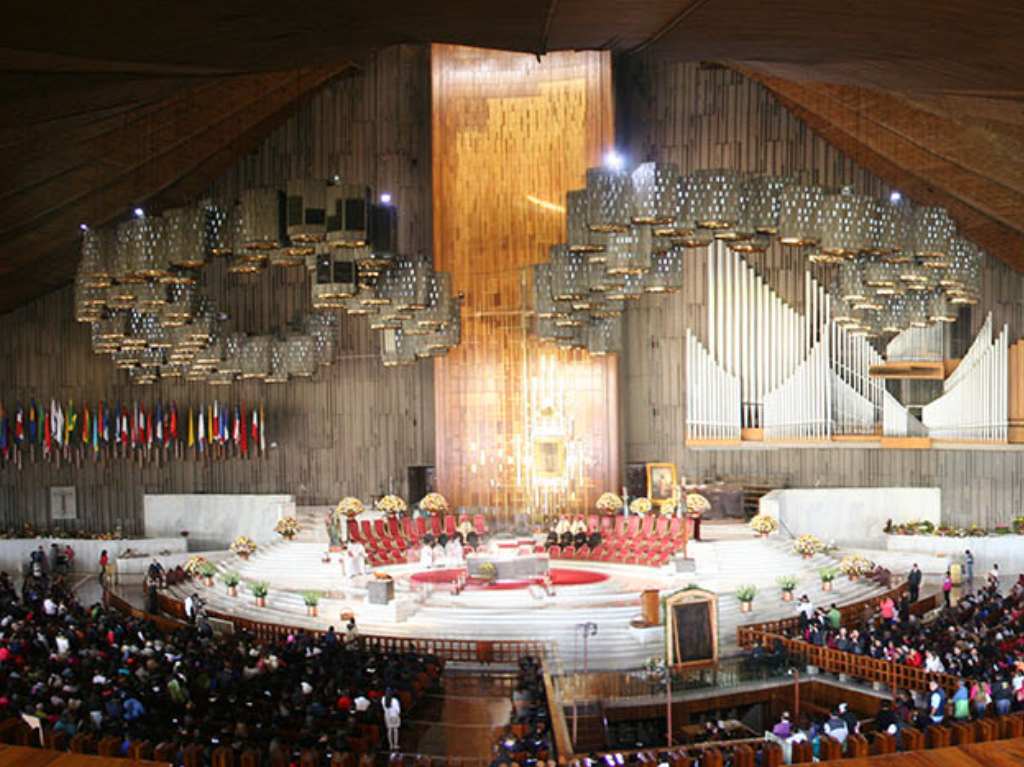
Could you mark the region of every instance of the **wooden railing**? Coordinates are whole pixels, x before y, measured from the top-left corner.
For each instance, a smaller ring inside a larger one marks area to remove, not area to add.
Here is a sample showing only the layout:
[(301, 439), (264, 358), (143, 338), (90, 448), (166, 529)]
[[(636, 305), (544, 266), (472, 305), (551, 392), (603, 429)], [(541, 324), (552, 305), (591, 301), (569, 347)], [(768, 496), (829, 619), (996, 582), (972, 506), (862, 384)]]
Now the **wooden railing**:
[[(891, 597), (897, 604), (908, 589), (906, 582), (882, 593), (860, 601), (839, 606), (841, 617), (841, 624), (847, 626), (860, 621), (867, 610), (874, 612), (884, 598)], [(794, 616), (787, 618), (737, 626), (737, 640), (740, 646), (746, 646), (743, 640), (744, 632), (749, 629), (759, 632), (788, 635), (795, 633), (799, 628), (799, 616)]]
[(928, 683), (934, 679), (951, 694), (960, 682), (960, 678), (949, 674), (928, 672), (923, 669), (892, 661), (851, 653), (811, 644), (799, 639), (794, 639), (777, 634), (744, 627), (744, 632), (741, 638), (741, 645), (748, 647), (759, 641), (766, 647), (773, 647), (779, 644), (791, 657), (807, 665), (812, 665), (826, 672), (845, 675), (859, 680), (887, 684), (891, 690), (905, 689), (923, 691), (928, 689)]
[[(446, 662), (467, 662), (489, 664), (514, 664), (524, 657), (545, 658), (549, 648), (542, 642), (503, 640), (476, 640), (406, 637), (372, 634), (359, 634), (363, 646), (383, 652), (432, 655)], [(160, 629), (172, 632), (183, 627), (185, 615), (183, 603), (166, 593), (158, 593), (158, 607), (164, 613), (173, 616), (174, 620), (151, 614), (133, 607), (113, 591), (104, 590), (104, 604), (135, 617), (156, 621)], [(300, 630), (317, 635), (324, 632), (272, 622), (256, 621), (217, 611), (207, 610), (209, 616), (232, 624), (236, 631), (244, 631), (266, 642), (284, 641), (288, 635)]]

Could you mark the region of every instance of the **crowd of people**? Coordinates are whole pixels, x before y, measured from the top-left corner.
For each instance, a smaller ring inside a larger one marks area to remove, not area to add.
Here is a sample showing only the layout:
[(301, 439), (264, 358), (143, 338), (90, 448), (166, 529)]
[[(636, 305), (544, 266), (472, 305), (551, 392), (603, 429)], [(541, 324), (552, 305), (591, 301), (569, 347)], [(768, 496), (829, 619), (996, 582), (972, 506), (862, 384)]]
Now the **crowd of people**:
[(377, 747), (398, 750), (402, 700), (408, 704), (437, 683), (441, 666), (435, 658), (407, 653), (379, 653), (330, 629), (320, 636), (296, 630), (280, 642), (262, 642), (244, 633), (218, 638), (189, 626), (167, 636), (150, 622), (109, 611), (98, 603), (87, 607), (77, 603), (61, 575), (28, 579), (20, 596), (10, 576), (0, 573), (0, 718), (23, 715), (39, 718), (44, 727), (71, 737), (79, 733), (121, 738), (124, 754), (134, 741), (175, 742), (180, 750), (197, 743), (209, 754), (223, 744), (238, 752), (253, 748), (269, 762), (275, 753), (282, 753), (286, 762), (305, 748), (317, 750), (326, 764), (334, 751), (362, 753)]
[(532, 765), (543, 764), (554, 755), (551, 737), (548, 703), (544, 685), (542, 666), (539, 660), (528, 657), (520, 660), (515, 684), (512, 695), (512, 711), (510, 721), (494, 748), (492, 767), (511, 767), (515, 765)]

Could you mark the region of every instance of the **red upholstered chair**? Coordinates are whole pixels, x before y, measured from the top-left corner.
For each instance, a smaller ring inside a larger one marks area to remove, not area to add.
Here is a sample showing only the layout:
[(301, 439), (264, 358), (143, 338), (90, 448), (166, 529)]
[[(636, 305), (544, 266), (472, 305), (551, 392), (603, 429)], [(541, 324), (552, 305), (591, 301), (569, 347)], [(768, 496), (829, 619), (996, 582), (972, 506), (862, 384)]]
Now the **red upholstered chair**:
[(374, 540), (373, 527), (370, 520), (364, 520), (360, 522), (361, 537), (364, 544)]
[[(464, 555), (476, 553), (474, 547), (466, 544), (463, 548)], [(540, 547), (541, 551), (543, 551), (543, 547)]]
[(669, 517), (660, 517), (657, 521), (655, 529), (654, 536), (659, 539), (664, 539), (667, 537), (670, 526), (671, 520)]
[(562, 557), (566, 559), (575, 559), (576, 553), (575, 546), (570, 544), (563, 549), (562, 553)]
[(639, 515), (633, 515), (628, 518), (628, 520), (625, 537), (630, 538), (635, 538), (637, 537), (643, 520)]
[(358, 523), (354, 520), (348, 520), (347, 525), (349, 540), (356, 541), (361, 541), (362, 539)]
[(473, 514), (473, 528), (476, 532), (477, 535), (487, 535), (487, 520), (485, 520), (483, 514)]
[(560, 546), (556, 544), (552, 546), (549, 550), (549, 557), (553, 559), (560, 558), (562, 553)]
[(598, 531), (600, 524), (600, 520), (597, 514), (590, 514), (587, 518), (588, 533), (592, 533)]
[(614, 524), (614, 531), (612, 537), (615, 540), (620, 540), (626, 537), (627, 522), (627, 518), (623, 516), (616, 516)]
[(592, 553), (590, 547), (586, 544), (582, 544), (576, 553), (576, 559), (583, 560), (587, 560), (591, 559), (591, 555)]
[(420, 537), (416, 528), (415, 521), (411, 518), (407, 517), (402, 519), (402, 526), (403, 536), (408, 542), (417, 543)]
[(685, 520), (679, 517), (673, 517), (671, 521), (668, 532), (668, 537), (674, 540), (677, 539), (682, 539), (683, 533), (683, 524)]
[(379, 540), (383, 540), (389, 537), (385, 526), (386, 520), (379, 518), (374, 520), (373, 521), (373, 528), (375, 537)]
[(432, 515), (430, 518), (431, 531), (435, 537), (440, 536), (441, 532), (441, 519), (439, 515)]
[(450, 515), (444, 515), (444, 532), (450, 537), (455, 535), (456, 531), (456, 521), (454, 516)]
[(645, 516), (642, 521), (640, 532), (640, 536), (644, 538), (652, 538), (657, 520), (653, 513)]
[(420, 516), (414, 520), (417, 533), (417, 539), (424, 537), (427, 533), (427, 520), (424, 516)]
[(534, 547), (534, 553), (544, 553), (546, 547), (542, 544), (536, 544)]
[(604, 515), (600, 517), (600, 529), (603, 537), (605, 538), (609, 537), (613, 534), (616, 516)]
[(398, 538), (402, 537), (401, 526), (401, 520), (396, 516), (392, 516), (387, 519), (387, 527), (390, 537), (394, 538)]

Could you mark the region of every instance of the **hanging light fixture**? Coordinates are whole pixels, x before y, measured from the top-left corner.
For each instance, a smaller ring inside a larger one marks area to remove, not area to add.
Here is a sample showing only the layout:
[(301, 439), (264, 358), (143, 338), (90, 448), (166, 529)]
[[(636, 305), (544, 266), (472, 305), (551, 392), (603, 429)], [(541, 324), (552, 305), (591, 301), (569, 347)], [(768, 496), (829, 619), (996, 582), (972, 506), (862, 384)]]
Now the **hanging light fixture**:
[(311, 377), (316, 371), (315, 343), (310, 335), (294, 333), (287, 336), (287, 344), (285, 348), (285, 364), (290, 377), (305, 378)]
[(820, 211), (821, 233), (819, 248), (821, 253), (846, 259), (852, 259), (871, 245), (871, 216), (874, 211), (873, 201), (868, 197), (854, 194), (850, 188), (844, 188), (840, 193), (825, 195)]
[(919, 207), (914, 210), (910, 229), (913, 253), (922, 259), (946, 259), (955, 236), (955, 225), (945, 209), (940, 207)]
[(557, 312), (556, 304), (552, 296), (551, 267), (551, 263), (540, 263), (532, 266), (532, 291), (534, 315), (539, 318), (552, 318)]
[(740, 218), (740, 193), (743, 181), (742, 175), (735, 171), (726, 169), (697, 170), (689, 176), (687, 199), (689, 209), (687, 218), (692, 217), (695, 227), (699, 229), (711, 229), (714, 234), (722, 239), (735, 239), (734, 229)]
[(785, 178), (766, 175), (753, 175), (745, 178), (742, 196), (741, 229), (762, 235), (775, 235), (778, 231), (782, 191), (791, 180)]
[(551, 268), (551, 293), (553, 299), (566, 301), (581, 298), (590, 291), (588, 282), (589, 272), (586, 266), (584, 254), (571, 252), (565, 245), (556, 245), (549, 248), (549, 252)]
[(289, 179), (287, 183), (286, 216), (286, 233), (292, 243), (313, 243), (325, 241), (326, 236), (326, 198), (327, 186), (325, 180), (312, 178)]
[(200, 269), (205, 265), (209, 248), (208, 237), (208, 209), (199, 205), (185, 206), (164, 211), (166, 245), (169, 264), (177, 269), (188, 270)]
[(115, 246), (114, 232), (107, 228), (95, 230), (91, 228), (87, 228), (82, 231), (81, 258), (78, 269), (78, 279), (85, 288), (104, 288), (110, 285), (112, 281), (111, 267)]
[[(240, 195), (237, 211), (241, 234), (241, 246), (250, 251), (270, 250), (281, 247), (281, 216), (283, 204), (282, 195), (279, 190), (271, 188), (252, 188), (243, 190)], [(236, 246), (234, 255), (239, 256)]]
[(873, 211), (869, 220), (870, 242), (865, 251), (890, 263), (900, 263), (905, 260), (904, 249), (907, 243), (906, 234), (910, 218), (910, 206), (900, 201), (876, 200), (873, 204)]
[(656, 230), (660, 227), (669, 232), (673, 231), (680, 208), (677, 185), (679, 174), (678, 167), (670, 163), (645, 162), (639, 165), (632, 173), (632, 179), (635, 195), (635, 208), (632, 220), (634, 224), (644, 224), (653, 226)]
[(591, 230), (588, 224), (589, 203), (588, 191), (583, 189), (566, 192), (566, 219), (567, 245), (572, 252), (580, 252), (588, 254), (588, 259), (593, 262), (604, 262), (605, 234)]
[(368, 243), (368, 224), (371, 201), (371, 192), (368, 187), (359, 185), (338, 183), (327, 186), (325, 192), (326, 204), (326, 239), (333, 247), (354, 248), (365, 247)]
[(824, 201), (824, 191), (818, 187), (793, 183), (786, 186), (781, 193), (778, 232), (779, 239), (782, 244), (792, 246), (816, 246), (821, 238), (821, 222), (820, 217), (822, 205)]
[(831, 301), (831, 314), (834, 321), (841, 326), (850, 326), (856, 323), (856, 316), (850, 303), (844, 299), (840, 298), (833, 298)]
[(635, 200), (632, 178), (627, 172), (606, 167), (589, 168), (586, 173), (586, 187), (588, 203), (588, 227), (595, 232), (623, 232), (627, 231), (635, 213)]
[(956, 321), (957, 317), (957, 311), (950, 303), (946, 295), (940, 291), (935, 291), (928, 297), (928, 318), (931, 322), (948, 323), (952, 323)]
[(643, 290), (648, 293), (669, 293), (678, 291), (682, 287), (683, 279), (683, 266), (682, 249), (678, 247), (653, 256), (651, 269), (645, 275)]
[(319, 243), (316, 247), (316, 267), (310, 275), (312, 303), (315, 308), (342, 308), (341, 300), (355, 295), (358, 288), (358, 272), (353, 249), (334, 248)]
[(837, 292), (838, 297), (848, 302), (855, 308), (857, 303), (867, 298), (868, 292), (862, 283), (858, 264), (848, 262), (841, 265), (837, 280)]
[(619, 354), (623, 348), (623, 323), (621, 317), (592, 320), (586, 327), (586, 349), (593, 356), (605, 356), (609, 354)]
[(641, 274), (649, 269), (651, 264), (651, 256), (649, 248), (650, 239), (650, 228), (646, 230), (648, 247), (641, 246), (640, 239), (636, 231), (620, 233), (612, 233), (607, 236), (607, 243), (605, 269), (609, 275), (632, 274)]

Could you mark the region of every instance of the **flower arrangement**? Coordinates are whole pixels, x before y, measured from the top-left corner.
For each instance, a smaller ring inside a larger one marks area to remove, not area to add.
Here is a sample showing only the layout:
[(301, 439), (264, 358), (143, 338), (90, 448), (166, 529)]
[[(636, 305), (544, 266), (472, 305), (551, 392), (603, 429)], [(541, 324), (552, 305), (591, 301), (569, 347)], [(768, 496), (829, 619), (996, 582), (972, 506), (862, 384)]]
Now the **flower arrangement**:
[(667, 499), (661, 502), (659, 510), (663, 516), (672, 516), (676, 513), (677, 503), (674, 499)]
[(865, 557), (858, 555), (848, 555), (841, 560), (839, 566), (840, 571), (852, 579), (869, 574), (874, 571), (875, 567), (874, 563)]
[(202, 566), (208, 562), (205, 557), (198, 555), (192, 555), (186, 562), (183, 568), (186, 574), (193, 578), (202, 575)]
[(250, 538), (241, 534), (230, 544), (230, 551), (245, 559), (257, 550), (257, 544)]
[(418, 503), (421, 509), (432, 514), (442, 514), (448, 510), (449, 506), (447, 501), (444, 496), (436, 492), (430, 492)]
[(376, 508), (380, 511), (387, 514), (398, 514), (403, 512), (407, 509), (406, 502), (396, 495), (388, 494), (379, 499), (376, 503)]
[(750, 520), (749, 525), (752, 530), (760, 535), (768, 535), (778, 530), (778, 521), (773, 517), (763, 514), (757, 514)]
[(826, 566), (819, 571), (819, 575), (821, 582), (823, 592), (831, 592), (833, 587), (833, 582), (840, 572), (838, 568), (833, 566)]
[(1024, 534), (1024, 515), (1015, 517), (1012, 524), (1014, 532), (1018, 534)]
[(364, 512), (365, 508), (361, 500), (355, 497), (348, 496), (341, 499), (335, 509), (335, 514), (341, 516), (354, 517)]
[(596, 503), (596, 508), (600, 511), (607, 513), (615, 513), (622, 509), (624, 504), (622, 498), (617, 494), (610, 492), (604, 492), (598, 499)]
[(307, 615), (311, 617), (316, 617), (318, 613), (317, 607), (321, 597), (320, 591), (305, 591), (302, 595), (307, 611)]
[(812, 534), (803, 534), (793, 541), (793, 548), (795, 552), (805, 557), (810, 557), (819, 552), (825, 550), (825, 544), (816, 536)]
[(629, 508), (630, 512), (634, 514), (641, 515), (649, 513), (652, 509), (652, 503), (648, 498), (642, 497), (638, 497), (631, 502)]
[(199, 564), (198, 569), (200, 575), (208, 581), (211, 581), (216, 573), (216, 566), (211, 562), (205, 560)]
[(686, 505), (688, 514), (698, 516), (708, 512), (711, 508), (711, 504), (705, 496), (699, 493), (691, 493), (686, 496)]
[(274, 528), (276, 533), (289, 540), (297, 535), (299, 531), (299, 524), (297, 518), (293, 516), (284, 516), (278, 520)]
[(494, 581), (497, 577), (497, 569), (495, 564), (491, 562), (485, 562), (481, 564), (478, 572), (480, 577), (488, 581)]
[(267, 581), (254, 581), (249, 584), (250, 590), (259, 606), (265, 606), (266, 602), (266, 598), (269, 591), (269, 586)]

